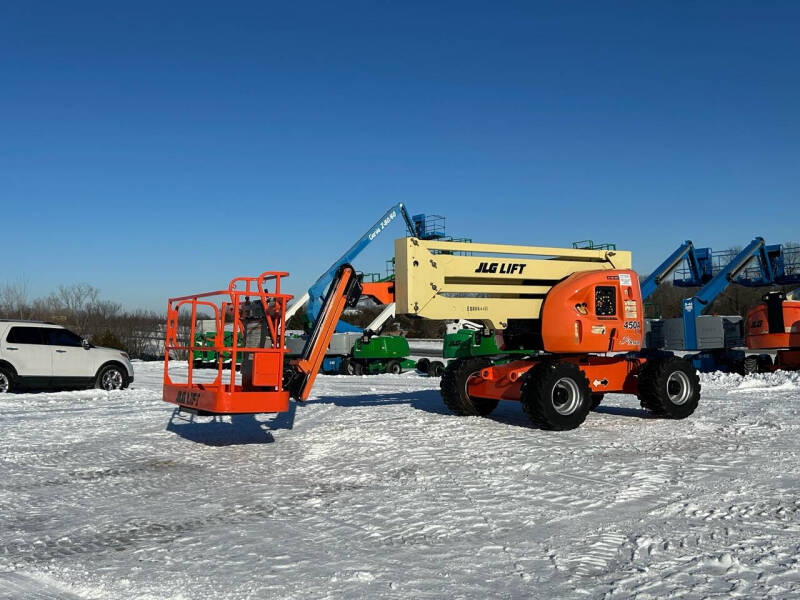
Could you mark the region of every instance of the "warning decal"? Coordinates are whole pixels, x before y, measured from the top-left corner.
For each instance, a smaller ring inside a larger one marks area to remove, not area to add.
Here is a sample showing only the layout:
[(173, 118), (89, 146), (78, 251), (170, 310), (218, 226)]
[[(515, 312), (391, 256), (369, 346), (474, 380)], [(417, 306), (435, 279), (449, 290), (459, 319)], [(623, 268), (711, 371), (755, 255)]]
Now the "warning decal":
[(636, 301), (632, 300), (624, 300), (624, 309), (625, 319), (638, 319), (638, 314), (637, 305)]

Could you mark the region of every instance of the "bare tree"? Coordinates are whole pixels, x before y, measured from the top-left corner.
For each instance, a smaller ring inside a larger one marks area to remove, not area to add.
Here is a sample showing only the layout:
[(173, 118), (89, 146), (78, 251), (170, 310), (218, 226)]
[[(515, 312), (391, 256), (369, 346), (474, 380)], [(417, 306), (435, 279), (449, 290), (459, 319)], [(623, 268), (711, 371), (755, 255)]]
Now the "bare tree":
[(787, 275), (800, 275), (800, 242), (787, 242), (783, 244), (784, 252), (784, 267)]
[(30, 287), (28, 281), (21, 277), (16, 283), (7, 283), (0, 287), (0, 310), (5, 315), (11, 318), (25, 319), (30, 317), (30, 309), (28, 305), (28, 299), (30, 292)]
[(87, 328), (90, 318), (92, 305), (96, 305), (100, 290), (86, 283), (77, 283), (68, 286), (64, 285), (59, 285), (57, 293), (53, 299), (55, 304), (58, 303), (65, 313), (71, 324), (77, 329), (80, 334), (84, 335), (88, 333)]

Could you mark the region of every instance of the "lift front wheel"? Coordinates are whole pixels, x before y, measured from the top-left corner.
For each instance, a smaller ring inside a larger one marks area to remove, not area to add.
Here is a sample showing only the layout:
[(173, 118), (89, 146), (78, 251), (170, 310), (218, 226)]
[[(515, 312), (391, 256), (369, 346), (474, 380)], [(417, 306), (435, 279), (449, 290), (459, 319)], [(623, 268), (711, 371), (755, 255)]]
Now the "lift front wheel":
[(469, 379), (475, 375), (482, 369), (493, 364), (490, 360), (483, 358), (473, 358), (469, 359), (460, 359), (450, 362), (444, 371), (440, 386), (442, 398), (446, 406), (455, 414), (461, 416), (487, 416), (498, 406), (498, 400), (472, 397), (468, 392)]
[(534, 424), (545, 429), (556, 430), (568, 430), (577, 428), (583, 423), (591, 407), (590, 389), (589, 382), (584, 373), (574, 364), (563, 362), (538, 363), (526, 373), (520, 392), (521, 403), (524, 411)]
[(639, 391), (638, 395), (642, 407), (653, 413), (676, 419), (686, 418), (694, 412), (698, 405), (701, 388), (699, 378), (695, 369), (690, 362), (682, 358), (673, 356), (662, 358), (652, 359), (645, 364), (639, 376)]
[(388, 373), (394, 374), (398, 374), (402, 373), (402, 367), (399, 361), (394, 360), (389, 362), (386, 369)]

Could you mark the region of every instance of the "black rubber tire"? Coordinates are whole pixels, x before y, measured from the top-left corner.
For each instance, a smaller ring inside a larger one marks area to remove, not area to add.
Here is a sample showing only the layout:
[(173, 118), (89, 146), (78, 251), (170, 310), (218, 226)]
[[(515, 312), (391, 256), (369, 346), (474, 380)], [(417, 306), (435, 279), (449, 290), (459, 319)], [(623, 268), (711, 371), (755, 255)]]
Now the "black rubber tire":
[(418, 372), (425, 374), (427, 374), (431, 363), (430, 359), (423, 357), (418, 360), (415, 367)]
[(402, 366), (399, 361), (393, 360), (388, 363), (386, 368), (386, 372), (388, 373), (397, 375), (402, 373)]
[(590, 410), (595, 410), (601, 403), (604, 397), (604, 393), (592, 393), (590, 396)]
[(758, 355), (758, 364), (759, 372), (766, 373), (774, 371), (774, 364), (773, 359), (771, 355)]
[(364, 367), (362, 363), (358, 362), (354, 362), (352, 363), (353, 367), (353, 375), (359, 376), (363, 375), (364, 371)]
[(428, 375), (431, 377), (441, 377), (445, 370), (445, 366), (443, 362), (439, 361), (432, 361), (429, 366), (428, 371)]
[(444, 403), (450, 411), (459, 416), (488, 416), (497, 406), (499, 401), (495, 399), (478, 398), (469, 396), (466, 389), (468, 380), (471, 375), (492, 364), (488, 358), (470, 358), (468, 359), (458, 359), (451, 362), (444, 371), (440, 385), (441, 393)]
[[(537, 364), (526, 373), (520, 391), (520, 398), (523, 410), (532, 422), (543, 429), (554, 430), (570, 430), (579, 427), (585, 420), (591, 405), (591, 393), (588, 379), (578, 366), (567, 362), (550, 361)], [(574, 394), (573, 399), (563, 397), (567, 394)], [(561, 409), (568, 412), (559, 412), (557, 406), (562, 406), (567, 404)], [(571, 410), (568, 403), (575, 404)]]
[(13, 393), (16, 389), (15, 383), (14, 376), (13, 372), (9, 369), (5, 367), (0, 367), (0, 395), (7, 393)]
[(757, 373), (760, 371), (759, 366), (759, 361), (757, 356), (749, 356), (744, 359), (743, 366), (743, 371), (744, 375)]
[(127, 374), (124, 368), (115, 364), (111, 364), (105, 366), (100, 369), (96, 377), (95, 384), (95, 388), (102, 389), (107, 391), (124, 389), (128, 386), (129, 382)]
[(342, 361), (340, 365), (339, 372), (344, 375), (355, 375), (355, 364), (349, 357), (345, 357)]
[(638, 395), (642, 407), (655, 414), (674, 419), (682, 419), (691, 415), (696, 409), (699, 403), (701, 387), (698, 374), (689, 360), (674, 356), (648, 360), (642, 369), (638, 378)]

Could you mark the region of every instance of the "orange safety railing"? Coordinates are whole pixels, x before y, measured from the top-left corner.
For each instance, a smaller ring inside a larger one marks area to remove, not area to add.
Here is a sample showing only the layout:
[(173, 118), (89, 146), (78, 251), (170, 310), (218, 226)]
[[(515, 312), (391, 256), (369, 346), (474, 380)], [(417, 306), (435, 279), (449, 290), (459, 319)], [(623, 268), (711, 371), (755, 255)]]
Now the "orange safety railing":
[[(163, 400), (202, 414), (218, 414), (280, 412), (288, 410), (289, 392), (283, 389), (285, 312), (291, 295), (281, 293), (281, 279), (289, 274), (284, 272), (265, 272), (257, 277), (239, 277), (232, 280), (227, 289), (173, 298), (168, 300), (163, 388)], [(194, 352), (210, 350), (208, 346), (197, 346), (195, 340), (198, 310), (212, 312), (217, 332), (223, 332), (226, 325), (231, 325), (233, 333), (230, 345), (226, 345), (224, 335), (215, 335), (213, 348), (217, 355), (216, 375), (212, 381), (197, 381), (193, 360)], [(188, 352), (188, 371), (185, 380), (179, 381), (175, 369), (170, 374), (170, 364), (178, 360), (169, 358), (171, 353)], [(248, 347), (248, 325), (261, 327), (266, 339), (264, 347)], [(190, 312), (189, 342), (182, 343), (179, 333), (179, 312), (188, 308)], [(240, 378), (242, 382), (237, 383), (237, 359), (242, 355)], [(225, 354), (230, 354), (230, 365), (225, 367)], [(238, 342), (243, 339), (244, 347)]]

